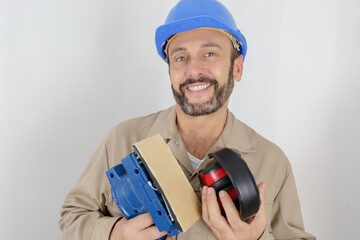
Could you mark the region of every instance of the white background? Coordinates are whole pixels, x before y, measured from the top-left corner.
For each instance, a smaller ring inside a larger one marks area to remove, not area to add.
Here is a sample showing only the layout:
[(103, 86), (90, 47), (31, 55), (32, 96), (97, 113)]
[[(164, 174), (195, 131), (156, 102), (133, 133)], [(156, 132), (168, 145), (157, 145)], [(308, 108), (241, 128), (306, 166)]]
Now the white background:
[[(120, 121), (154, 112), (174, 104), (166, 65), (156, 53), (154, 41), (156, 27), (163, 23), (167, 14), (176, 1), (163, 0), (139, 1), (127, 0), (64, 0), (60, 1), (38, 0), (0, 0), (0, 235), (0, 239), (61, 239), (61, 233), (57, 225), (60, 208), (67, 193), (76, 182), (91, 155), (106, 133)], [(236, 87), (231, 99), (230, 108), (237, 117), (277, 144), (285, 151), (293, 166), (307, 231), (324, 240), (360, 239), (359, 203), (360, 133), (360, 0), (240, 0), (236, 1), (223, 1), (233, 14), (248, 43), (248, 52), (243, 79)]]

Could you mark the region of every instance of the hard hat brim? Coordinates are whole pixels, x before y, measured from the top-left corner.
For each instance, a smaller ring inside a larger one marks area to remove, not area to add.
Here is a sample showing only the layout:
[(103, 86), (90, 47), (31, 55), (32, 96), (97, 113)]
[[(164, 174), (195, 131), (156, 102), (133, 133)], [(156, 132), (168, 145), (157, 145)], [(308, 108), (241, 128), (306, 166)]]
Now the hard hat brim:
[(180, 20), (170, 23), (159, 26), (156, 31), (155, 40), (156, 45), (158, 54), (162, 57), (165, 62), (166, 60), (166, 56), (165, 51), (166, 41), (172, 36), (179, 33), (199, 28), (204, 27), (216, 28), (224, 30), (236, 37), (240, 44), (240, 53), (244, 59), (247, 51), (247, 46), (246, 39), (238, 29), (234, 29), (230, 28), (226, 25), (211, 17), (206, 15), (199, 15), (201, 16), (192, 17), (185, 19)]

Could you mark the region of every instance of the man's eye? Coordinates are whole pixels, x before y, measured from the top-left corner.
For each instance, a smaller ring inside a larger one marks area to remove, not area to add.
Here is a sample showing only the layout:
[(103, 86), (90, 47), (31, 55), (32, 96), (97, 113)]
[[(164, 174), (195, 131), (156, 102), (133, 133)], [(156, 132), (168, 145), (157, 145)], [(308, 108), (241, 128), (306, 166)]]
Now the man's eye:
[(177, 56), (176, 61), (179, 62), (186, 61), (186, 57), (182, 56), (178, 57)]
[(204, 55), (207, 57), (215, 56), (216, 54), (213, 52), (208, 52)]

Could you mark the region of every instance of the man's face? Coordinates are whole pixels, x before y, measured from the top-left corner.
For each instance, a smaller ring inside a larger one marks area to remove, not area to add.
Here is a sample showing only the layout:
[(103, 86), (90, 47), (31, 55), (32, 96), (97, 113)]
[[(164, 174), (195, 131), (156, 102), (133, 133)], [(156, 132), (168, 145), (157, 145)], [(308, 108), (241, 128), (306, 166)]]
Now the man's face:
[(174, 97), (177, 103), (186, 114), (193, 116), (198, 116), (208, 114), (215, 112), (227, 102), (234, 86), (233, 71), (233, 62), (231, 62), (232, 45), (230, 39), (224, 34), (218, 31), (209, 29), (195, 29), (181, 34), (177, 36), (170, 42), (168, 50), (169, 69)]

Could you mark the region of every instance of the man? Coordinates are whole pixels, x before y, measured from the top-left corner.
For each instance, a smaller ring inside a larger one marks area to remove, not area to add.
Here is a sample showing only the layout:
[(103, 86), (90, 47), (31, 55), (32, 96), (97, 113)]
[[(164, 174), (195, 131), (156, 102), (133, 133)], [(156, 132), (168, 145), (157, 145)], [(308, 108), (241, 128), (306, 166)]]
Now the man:
[[(105, 174), (106, 170), (120, 163), (121, 159), (132, 152), (132, 144), (160, 132), (193, 187), (195, 192), (202, 201), (202, 218), (198, 221), (186, 232), (177, 236), (177, 239), (315, 239), (311, 234), (305, 233), (293, 175), (290, 164), (280, 149), (260, 136), (254, 131), (238, 120), (227, 109), (230, 96), (235, 82), (240, 82), (242, 75), (244, 58), (246, 54), (246, 42), (227, 9), (216, 0), (181, 0), (170, 12), (164, 25), (160, 26), (156, 33), (156, 43), (159, 54), (168, 63), (172, 89), (176, 102), (174, 107), (151, 115), (123, 122), (110, 131), (94, 154), (76, 186), (70, 192), (66, 198), (61, 213), (62, 217), (59, 224), (63, 232), (63, 239), (156, 239), (167, 234), (156, 229), (149, 214), (142, 214), (130, 220), (122, 218), (111, 196), (110, 187)], [(208, 154), (224, 147), (232, 148), (240, 153), (249, 166), (257, 182), (261, 197), (260, 210), (251, 221), (245, 222), (240, 219), (239, 214), (227, 193), (222, 191), (219, 195), (226, 214), (227, 221), (221, 214), (213, 188), (203, 188), (200, 193), (200, 184), (198, 178), (194, 177), (199, 164)]]

